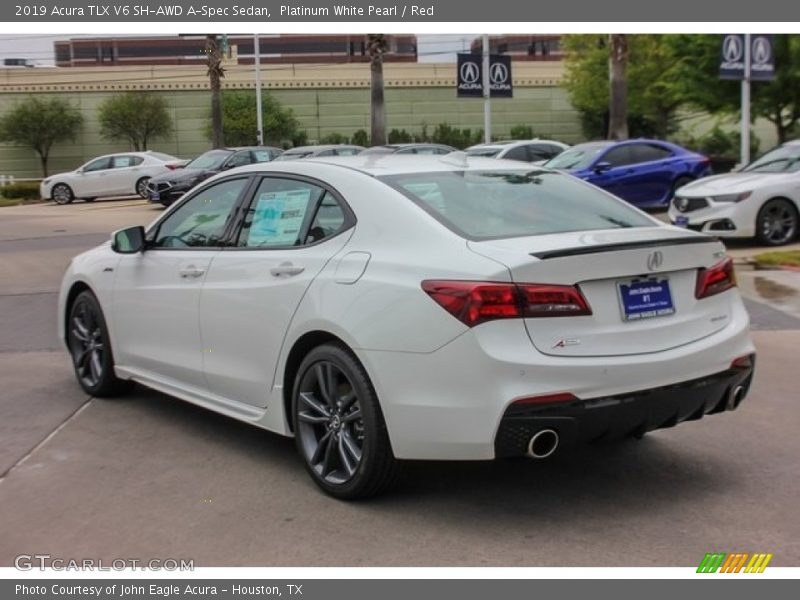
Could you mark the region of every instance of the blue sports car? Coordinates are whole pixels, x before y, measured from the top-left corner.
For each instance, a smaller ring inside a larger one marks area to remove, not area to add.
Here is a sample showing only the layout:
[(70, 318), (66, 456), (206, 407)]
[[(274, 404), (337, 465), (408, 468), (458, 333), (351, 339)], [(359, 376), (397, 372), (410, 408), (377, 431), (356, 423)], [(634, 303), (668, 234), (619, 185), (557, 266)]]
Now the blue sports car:
[(659, 140), (635, 139), (624, 141), (600, 141), (584, 143), (574, 146), (544, 164), (548, 167), (566, 171), (612, 193), (638, 207), (667, 207), (676, 189), (694, 180), (711, 174), (710, 160), (706, 157), (687, 150), (677, 145)]

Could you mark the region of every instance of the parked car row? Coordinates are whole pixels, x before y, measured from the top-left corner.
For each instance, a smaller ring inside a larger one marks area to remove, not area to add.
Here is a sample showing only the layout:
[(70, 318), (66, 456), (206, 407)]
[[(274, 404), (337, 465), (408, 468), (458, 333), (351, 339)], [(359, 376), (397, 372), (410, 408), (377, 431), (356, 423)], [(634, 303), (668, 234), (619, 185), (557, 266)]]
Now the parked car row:
[[(231, 168), (275, 160), (283, 161), (320, 157), (397, 154), (402, 155), (443, 155), (457, 150), (449, 145), (430, 143), (400, 143), (367, 148), (349, 144), (301, 146), (284, 151), (274, 147), (242, 147), (211, 150), (190, 161), (183, 160), (167, 154), (152, 151), (111, 154), (95, 158), (73, 171), (47, 177), (40, 186), (41, 197), (52, 200), (59, 204), (68, 204), (79, 198), (90, 202), (100, 197), (126, 196), (136, 194), (153, 202), (168, 205), (194, 186), (215, 174)], [(537, 160), (549, 158), (567, 147), (559, 142), (548, 142), (547, 151), (541, 154), (531, 153)], [(498, 142), (510, 146), (503, 149), (505, 154), (514, 147), (525, 147), (524, 143)], [(515, 155), (503, 157), (515, 159)]]
[[(525, 162), (569, 173), (611, 193), (639, 208), (668, 208), (669, 220), (675, 225), (723, 237), (754, 237), (764, 245), (780, 245), (796, 240), (800, 226), (800, 141), (787, 142), (737, 172), (713, 177), (709, 158), (663, 140), (639, 139), (620, 141), (593, 141), (570, 147), (558, 141), (535, 139), (478, 144), (466, 149), (466, 156), (492, 158)], [(259, 163), (315, 158), (364, 156), (377, 158), (388, 155), (444, 155), (457, 151), (450, 146), (430, 143), (386, 144), (370, 148), (349, 144), (304, 146), (285, 151), (272, 147), (248, 147), (211, 150), (187, 163), (167, 154), (155, 152), (130, 152), (97, 157), (74, 171), (48, 177), (41, 184), (41, 196), (65, 205), (78, 197), (90, 202), (98, 197), (136, 194), (167, 206), (205, 179), (228, 169)]]

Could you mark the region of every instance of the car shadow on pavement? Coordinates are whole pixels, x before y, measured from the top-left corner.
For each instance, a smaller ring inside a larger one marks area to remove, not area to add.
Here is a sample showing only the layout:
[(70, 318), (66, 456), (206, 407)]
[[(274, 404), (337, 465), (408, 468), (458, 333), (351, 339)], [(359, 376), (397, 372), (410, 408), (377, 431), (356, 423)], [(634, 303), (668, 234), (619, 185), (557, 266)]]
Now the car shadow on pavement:
[[(715, 496), (736, 485), (735, 478), (713, 454), (697, 455), (697, 448), (684, 447), (680, 437), (670, 439), (671, 431), (650, 433), (641, 440), (630, 440), (609, 444), (599, 443), (568, 448), (543, 461), (522, 458), (491, 461), (405, 461), (397, 485), (384, 496), (356, 503), (360, 510), (388, 514), (416, 509), (421, 519), (427, 514), (439, 520), (459, 520), (491, 507), (490, 519), (517, 523), (522, 519), (534, 522), (545, 516), (549, 519), (574, 519), (584, 515), (612, 514), (645, 515), (657, 509), (658, 504), (693, 503), (700, 505), (709, 493)], [(305, 493), (319, 494), (323, 501), (327, 501), (308, 478), (292, 439), (259, 429), (156, 392), (139, 387), (131, 402), (135, 402), (153, 418), (168, 422), (177, 435), (184, 434), (204, 448), (213, 447), (230, 455), (226, 459), (235, 461), (237, 456), (269, 466), (273, 478), (279, 474), (289, 485), (306, 487)]]

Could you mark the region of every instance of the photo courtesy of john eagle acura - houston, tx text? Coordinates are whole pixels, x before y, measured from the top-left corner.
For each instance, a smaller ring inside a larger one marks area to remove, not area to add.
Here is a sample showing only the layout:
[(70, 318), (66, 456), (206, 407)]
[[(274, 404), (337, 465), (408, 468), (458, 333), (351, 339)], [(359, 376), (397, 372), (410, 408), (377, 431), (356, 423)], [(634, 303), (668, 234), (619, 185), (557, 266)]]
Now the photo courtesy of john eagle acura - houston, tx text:
[(520, 455), (543, 460), (568, 445), (644, 436), (647, 432), (737, 408), (748, 392), (756, 359), (748, 319), (725, 248), (716, 238), (661, 222), (603, 190), (570, 175), (544, 167), (456, 152), (434, 157), (381, 154), (267, 162), (218, 173), (180, 198), (149, 226), (118, 230), (109, 241), (72, 259), (59, 292), (59, 333), (70, 353), (79, 383), (88, 394), (105, 398), (123, 393), (135, 382), (282, 435), (293, 436), (310, 477), (328, 494), (349, 500), (386, 491), (404, 460), (486, 460)]

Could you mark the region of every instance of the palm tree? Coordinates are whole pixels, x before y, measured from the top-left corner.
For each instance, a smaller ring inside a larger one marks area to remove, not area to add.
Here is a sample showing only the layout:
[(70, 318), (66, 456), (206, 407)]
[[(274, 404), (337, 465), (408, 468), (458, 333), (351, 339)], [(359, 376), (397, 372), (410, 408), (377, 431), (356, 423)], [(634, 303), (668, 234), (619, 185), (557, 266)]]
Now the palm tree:
[(222, 66), (222, 57), (217, 40), (217, 36), (213, 34), (206, 35), (205, 50), (207, 56), (208, 74), (210, 82), (211, 102), (212, 144), (213, 148), (220, 148), (224, 147), (222, 120), (221, 97), (221, 78), (224, 77), (224, 69)]
[(383, 62), (383, 56), (387, 49), (386, 34), (368, 34), (368, 49), (370, 60), (371, 84), (371, 145), (386, 145), (386, 115), (384, 93)]
[(626, 73), (628, 58), (628, 42), (626, 34), (611, 34), (609, 48), (610, 95), (609, 108), (609, 122), (608, 139), (623, 140), (628, 138)]

